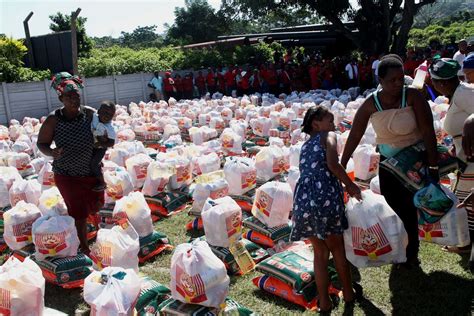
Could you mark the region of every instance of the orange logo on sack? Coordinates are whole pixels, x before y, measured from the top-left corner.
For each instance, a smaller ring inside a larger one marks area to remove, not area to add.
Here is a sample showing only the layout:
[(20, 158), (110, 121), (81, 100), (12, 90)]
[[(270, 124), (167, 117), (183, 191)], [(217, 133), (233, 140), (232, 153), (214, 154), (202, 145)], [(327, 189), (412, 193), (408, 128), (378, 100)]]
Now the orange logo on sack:
[(230, 216), (226, 218), (226, 227), (229, 238), (235, 234), (240, 234), (242, 222), (242, 217), (240, 213), (236, 212)]
[(39, 253), (44, 254), (55, 255), (59, 252), (67, 247), (66, 240), (66, 231), (55, 233), (35, 234), (34, 238), (34, 242), (37, 249)]
[(176, 168), (177, 170), (177, 182), (184, 182), (190, 179), (191, 178), (191, 174), (189, 170), (189, 165), (184, 165), (186, 166), (180, 166)]
[(251, 170), (253, 171), (245, 172), (241, 173), (241, 177), (242, 189), (250, 188), (255, 186), (256, 184), (256, 180), (257, 174), (256, 170)]
[(13, 235), (15, 238), (17, 242), (31, 241), (32, 235), (32, 225), (33, 223), (37, 218), (21, 223), (12, 226)]
[(118, 184), (116, 185), (107, 186), (106, 193), (108, 196), (114, 200), (117, 200), (123, 197), (123, 189), (121, 185)]
[(97, 246), (92, 249), (91, 258), (96, 264), (100, 269), (107, 267), (111, 265), (111, 247), (109, 246), (104, 245), (100, 245), (98, 246)]
[(33, 168), (32, 167), (29, 163), (29, 159), (27, 157), (16, 160), (16, 163), (15, 163), (17, 170), (22, 171), (29, 169)]
[(419, 237), (427, 241), (431, 241), (432, 238), (439, 238), (444, 237), (443, 231), (442, 228), (441, 224), (438, 220), (438, 222), (431, 224), (427, 223), (422, 225), (419, 225)]
[(227, 186), (220, 189), (213, 191), (210, 192), (210, 198), (212, 199), (216, 199), (224, 197), (228, 195), (228, 188)]
[(255, 204), (258, 210), (266, 216), (269, 216), (272, 205), (273, 200), (271, 196), (265, 192), (261, 190), (257, 192), (257, 199), (256, 204)]
[(192, 276), (188, 274), (178, 265), (176, 268), (176, 288), (177, 292), (181, 294), (185, 298), (186, 302), (191, 303), (197, 304), (206, 301), (207, 297), (205, 293), (205, 286), (200, 274), (196, 274)]
[(222, 140), (222, 147), (228, 149), (233, 147), (234, 145), (234, 139), (231, 137), (227, 135), (225, 135)]
[(23, 192), (16, 194), (12, 194), (11, 197), (11, 205), (12, 207), (16, 205), (19, 201), (27, 201), (27, 197), (25, 192)]
[(46, 171), (43, 175), (43, 178), (42, 185), (48, 186), (52, 186), (55, 185), (54, 174), (54, 173), (50, 171)]
[(142, 163), (137, 165), (136, 166), (135, 164), (134, 169), (136, 176), (137, 179), (143, 179), (146, 177), (147, 173), (148, 163)]
[(366, 229), (359, 227), (352, 227), (352, 241), (354, 250), (354, 254), (361, 256), (366, 256), (373, 260), (377, 259), (378, 256), (383, 255), (389, 253), (392, 249), (389, 242), (384, 233), (379, 223), (378, 223)]
[(289, 157), (283, 156), (285, 157), (274, 158), (273, 161), (273, 167), (272, 172), (275, 173), (282, 173), (288, 170), (289, 168)]

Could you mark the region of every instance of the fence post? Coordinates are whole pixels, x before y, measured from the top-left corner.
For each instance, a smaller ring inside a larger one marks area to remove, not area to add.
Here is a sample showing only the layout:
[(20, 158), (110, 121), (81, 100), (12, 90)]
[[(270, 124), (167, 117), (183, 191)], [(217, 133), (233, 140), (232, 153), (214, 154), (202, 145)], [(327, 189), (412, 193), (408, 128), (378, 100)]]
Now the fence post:
[(115, 73), (112, 77), (113, 81), (114, 93), (115, 103), (118, 104), (119, 104), (118, 86), (117, 83), (116, 77)]
[(142, 71), (140, 74), (141, 77), (142, 89), (143, 102), (146, 102), (147, 99), (146, 94), (146, 88), (144, 74)]
[(9, 101), (9, 99), (7, 87), (7, 83), (3, 81), (2, 85), (4, 102), (5, 106), (6, 113), (7, 119), (7, 125), (12, 118), (10, 106)]
[(44, 83), (46, 99), (47, 102), (48, 114), (52, 112), (52, 106), (50, 92), (50, 88), (49, 81), (48, 79), (44, 79)]

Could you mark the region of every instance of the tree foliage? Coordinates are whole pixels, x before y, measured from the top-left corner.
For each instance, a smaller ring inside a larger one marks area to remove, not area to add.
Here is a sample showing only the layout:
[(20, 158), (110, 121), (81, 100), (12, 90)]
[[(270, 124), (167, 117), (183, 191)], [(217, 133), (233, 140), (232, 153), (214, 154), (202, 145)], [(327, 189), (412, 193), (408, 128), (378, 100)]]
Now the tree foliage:
[[(84, 57), (88, 55), (93, 46), (92, 40), (87, 36), (86, 32), (85, 25), (87, 18), (83, 17), (77, 17), (76, 22), (77, 39), (78, 55), (80, 57)], [(48, 16), (52, 22), (49, 27), (53, 32), (58, 32), (67, 31), (71, 30), (71, 15), (68, 15), (57, 12), (56, 14)]]
[(138, 27), (131, 33), (127, 32), (121, 32), (121, 36), (119, 37), (119, 41), (122, 46), (133, 48), (137, 48), (158, 47), (163, 46), (163, 39), (160, 35), (156, 33), (157, 25)]
[[(408, 39), (408, 33), (413, 23), (414, 15), (424, 6), (435, 2), (437, 0), (422, 0), (415, 2), (415, 0), (358, 0), (358, 7), (352, 7), (350, 0), (267, 0), (263, 1), (245, 0), (223, 0), (224, 6), (232, 8), (248, 18), (255, 18), (262, 12), (275, 12), (283, 10), (293, 10), (304, 9), (317, 13), (354, 43), (360, 50), (370, 53), (379, 53), (391, 50), (398, 53), (403, 53)], [(347, 18), (354, 21), (360, 32), (356, 35), (342, 23)]]
[(422, 29), (418, 28), (413, 28), (410, 32), (410, 38), (408, 44), (411, 47), (424, 47), (428, 46), (431, 42), (436, 41), (442, 44), (447, 44), (451, 42), (451, 38), (453, 38), (457, 41), (464, 38), (467, 38), (473, 34), (474, 34), (474, 21), (460, 23), (458, 22), (453, 23), (446, 27), (439, 24), (434, 24)]

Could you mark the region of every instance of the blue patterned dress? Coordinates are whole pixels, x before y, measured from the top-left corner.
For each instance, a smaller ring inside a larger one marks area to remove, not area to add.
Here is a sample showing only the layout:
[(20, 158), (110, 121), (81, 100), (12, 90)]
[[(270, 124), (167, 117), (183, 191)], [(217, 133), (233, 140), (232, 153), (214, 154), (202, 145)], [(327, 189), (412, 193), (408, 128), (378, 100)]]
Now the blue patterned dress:
[(344, 230), (348, 227), (344, 204), (342, 187), (338, 179), (329, 171), (326, 160), (326, 150), (321, 145), (321, 134), (318, 133), (305, 142), (301, 149), (299, 168), (301, 174), (296, 186), (295, 191), (292, 217), (293, 225), (290, 239), (294, 241), (314, 236), (322, 240), (326, 239), (328, 234), (342, 234)]

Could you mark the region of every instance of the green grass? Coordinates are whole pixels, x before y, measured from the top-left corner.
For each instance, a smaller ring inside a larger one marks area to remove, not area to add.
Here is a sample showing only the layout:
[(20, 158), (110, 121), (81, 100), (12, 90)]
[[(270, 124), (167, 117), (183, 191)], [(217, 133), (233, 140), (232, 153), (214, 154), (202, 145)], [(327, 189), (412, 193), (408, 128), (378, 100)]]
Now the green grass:
[[(434, 315), (471, 315), (474, 291), (474, 279), (472, 274), (468, 271), (466, 266), (468, 258), (442, 252), (439, 246), (422, 242), (420, 256), (422, 263), (420, 271), (400, 271), (389, 265), (378, 268), (370, 268), (354, 271), (354, 278), (360, 282), (364, 289), (365, 299), (360, 303), (356, 304), (353, 310), (345, 310), (343, 303), (334, 311), (333, 315)], [(258, 276), (259, 272), (253, 272), (244, 276), (231, 278), (230, 296), (243, 305), (252, 309), (257, 313), (267, 315), (314, 314), (314, 312), (306, 312), (301, 308), (282, 299), (270, 295), (256, 288), (251, 281), (253, 277)], [(81, 296), (81, 290), (66, 290), (50, 285), (46, 286), (45, 305), (71, 315), (78, 309), (85, 309), (86, 305)], [(175, 245), (188, 241), (189, 237), (185, 231), (185, 225), (191, 218), (184, 212), (170, 218), (157, 222), (155, 226), (158, 231), (166, 233)], [(159, 258), (140, 267), (141, 274), (147, 275), (164, 284), (169, 286), (170, 278), (170, 267), (171, 253), (159, 255)]]

